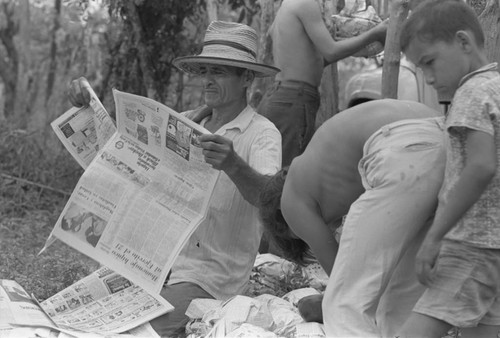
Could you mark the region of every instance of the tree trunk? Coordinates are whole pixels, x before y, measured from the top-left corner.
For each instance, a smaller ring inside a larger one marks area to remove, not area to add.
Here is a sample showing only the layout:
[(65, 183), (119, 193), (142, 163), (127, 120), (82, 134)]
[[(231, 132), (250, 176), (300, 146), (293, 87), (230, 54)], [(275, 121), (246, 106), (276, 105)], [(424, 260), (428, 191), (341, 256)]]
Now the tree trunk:
[(13, 114), (15, 114), (18, 124), (20, 128), (25, 128), (31, 113), (31, 102), (30, 101), (33, 97), (30, 91), (32, 90), (37, 91), (37, 79), (35, 75), (42, 69), (39, 67), (35, 70), (30, 67), (31, 51), (30, 24), (30, 15), (29, 0), (21, 0), (19, 3), (18, 15), (19, 35), (19, 41), (16, 45), (17, 52), (19, 56), (17, 72), (16, 77), (17, 77), (15, 90)]
[(45, 97), (46, 105), (51, 95), (54, 84), (55, 77), (57, 66), (57, 42), (56, 40), (57, 32), (60, 26), (60, 21), (59, 23), (60, 18), (61, 8), (61, 0), (55, 0), (55, 9), (53, 21), (53, 25), (51, 35), (50, 60)]
[(6, 118), (9, 118), (15, 115), (16, 89), (18, 78), (19, 54), (15, 43), (14, 38), (18, 33), (19, 26), (16, 17), (16, 3), (1, 2), (0, 4), (2, 12), (2, 16), (5, 21), (0, 28), (0, 40), (4, 48), (0, 50), (0, 76), (4, 85), (3, 96), (5, 99), (5, 103), (2, 109)]
[(500, 30), (499, 26), (500, 22), (500, 9), (499, 0), (488, 0), (484, 9), (479, 16), (479, 20), (483, 28), (485, 35), (485, 47), (488, 59), (492, 62), (496, 62), (500, 63)]
[(206, 6), (208, 18), (209, 23), (213, 21), (217, 21), (218, 19), (218, 11), (217, 0), (207, 0)]
[(382, 78), (382, 90), (381, 94), (382, 98), (391, 98), (396, 99), (398, 92), (398, 82), (401, 51), (399, 39), (402, 26), (408, 15), (410, 4), (410, 0), (393, 0), (390, 6), (390, 18), (384, 50), (384, 60)]
[[(258, 62), (264, 63), (272, 66), (274, 63), (272, 52), (272, 41), (269, 33), (269, 29), (273, 23), (276, 11), (273, 0), (261, 0), (260, 4), (261, 6), (260, 31), (258, 56), (257, 57)], [(266, 78), (259, 78), (255, 80), (251, 90), (250, 103), (253, 107), (257, 107), (268, 87), (273, 83), (274, 79), (271, 76)]]
[(150, 63), (150, 58), (148, 54), (148, 50), (145, 46), (143, 32), (142, 34), (141, 20), (137, 11), (137, 7), (133, 1), (125, 1), (124, 4), (127, 8), (127, 10), (131, 17), (130, 20), (132, 27), (134, 37), (133, 40), (137, 49), (138, 60), (139, 64), (142, 74), (143, 83), (146, 89), (147, 97), (154, 99), (158, 99), (156, 90), (155, 83), (152, 71), (153, 68)]

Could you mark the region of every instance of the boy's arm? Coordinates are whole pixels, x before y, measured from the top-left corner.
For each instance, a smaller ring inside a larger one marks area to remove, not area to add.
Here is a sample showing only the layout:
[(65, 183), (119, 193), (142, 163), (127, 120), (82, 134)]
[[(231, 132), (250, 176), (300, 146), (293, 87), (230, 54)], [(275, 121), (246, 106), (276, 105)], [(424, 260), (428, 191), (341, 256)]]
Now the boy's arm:
[(439, 204), (434, 221), (425, 238), (417, 255), (416, 268), (419, 279), (424, 285), (428, 285), (432, 278), (432, 271), (438, 255), (442, 239), (467, 211), (479, 198), (486, 188), (488, 184), (495, 175), (497, 162), (496, 149), (493, 136), (481, 131), (468, 129), (466, 139), (466, 162), (464, 167), (457, 182), (450, 192), (448, 199), (444, 202)]
[(292, 187), (293, 184), (285, 184), (281, 201), (282, 214), (293, 233), (307, 243), (323, 268), (328, 275), (330, 275), (338, 249), (338, 244), (335, 239), (334, 235), (325, 222), (317, 204), (310, 196), (307, 191), (299, 191)]

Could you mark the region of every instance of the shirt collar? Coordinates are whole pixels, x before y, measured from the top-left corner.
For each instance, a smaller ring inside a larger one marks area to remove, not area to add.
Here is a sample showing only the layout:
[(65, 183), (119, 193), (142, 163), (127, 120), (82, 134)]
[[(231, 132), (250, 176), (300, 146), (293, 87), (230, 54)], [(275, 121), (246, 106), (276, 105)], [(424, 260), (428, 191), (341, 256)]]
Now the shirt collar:
[(459, 83), (459, 87), (461, 86), (468, 80), (474, 76), (478, 74), (494, 70), (498, 69), (497, 68), (497, 63), (495, 62), (486, 65), (470, 73), (469, 73), (462, 78)]
[[(246, 130), (250, 124), (253, 118), (256, 113), (253, 108), (248, 104), (235, 118), (217, 130), (214, 134), (221, 134), (221, 135), (225, 134), (228, 130), (233, 129), (239, 129), (241, 133)], [(207, 116), (203, 121), (203, 126), (207, 122), (208, 118)]]

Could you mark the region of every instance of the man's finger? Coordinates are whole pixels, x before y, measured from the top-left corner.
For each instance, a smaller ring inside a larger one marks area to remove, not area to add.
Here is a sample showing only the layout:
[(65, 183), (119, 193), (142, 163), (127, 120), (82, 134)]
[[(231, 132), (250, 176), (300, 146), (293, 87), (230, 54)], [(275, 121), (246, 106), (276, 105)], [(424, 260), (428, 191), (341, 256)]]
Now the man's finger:
[(84, 101), (84, 104), (87, 105), (90, 103), (90, 93), (92, 90), (92, 89), (88, 81), (87, 80), (83, 80), (82, 82), (81, 80), (81, 94)]

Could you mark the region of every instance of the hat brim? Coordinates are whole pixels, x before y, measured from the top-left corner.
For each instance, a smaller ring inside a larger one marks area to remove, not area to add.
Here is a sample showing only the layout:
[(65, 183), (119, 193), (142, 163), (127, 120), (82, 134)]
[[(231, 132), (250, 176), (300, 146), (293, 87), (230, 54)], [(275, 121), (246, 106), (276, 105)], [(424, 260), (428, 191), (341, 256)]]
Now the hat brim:
[(177, 58), (172, 61), (173, 65), (185, 72), (198, 75), (200, 74), (200, 66), (203, 64), (210, 64), (230, 66), (248, 69), (254, 71), (256, 77), (264, 77), (273, 76), (281, 71), (278, 68), (262, 64), (217, 57), (199, 56), (186, 56)]

